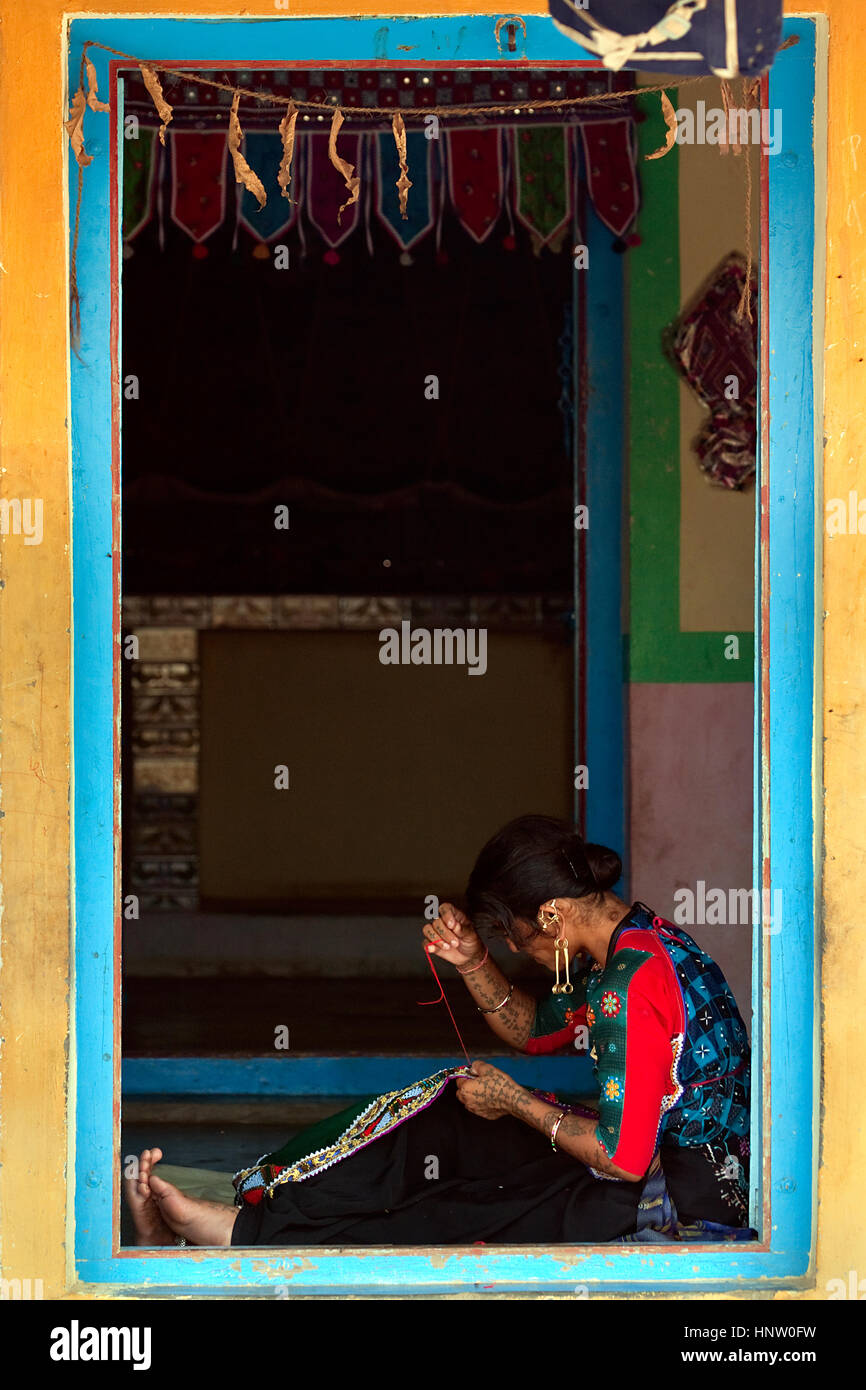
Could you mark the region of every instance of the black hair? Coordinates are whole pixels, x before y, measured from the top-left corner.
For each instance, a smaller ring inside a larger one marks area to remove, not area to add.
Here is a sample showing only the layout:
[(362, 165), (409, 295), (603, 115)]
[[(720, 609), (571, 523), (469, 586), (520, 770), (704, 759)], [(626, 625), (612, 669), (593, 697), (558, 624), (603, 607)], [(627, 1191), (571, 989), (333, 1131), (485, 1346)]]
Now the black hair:
[(622, 874), (621, 856), (607, 847), (585, 842), (570, 822), (545, 815), (525, 815), (509, 822), (481, 850), (469, 879), (466, 894), (467, 912), (476, 928), (508, 936), (519, 943), (526, 930), (532, 935), (541, 934), (537, 919), (539, 907), (549, 899), (599, 897), (612, 888)]

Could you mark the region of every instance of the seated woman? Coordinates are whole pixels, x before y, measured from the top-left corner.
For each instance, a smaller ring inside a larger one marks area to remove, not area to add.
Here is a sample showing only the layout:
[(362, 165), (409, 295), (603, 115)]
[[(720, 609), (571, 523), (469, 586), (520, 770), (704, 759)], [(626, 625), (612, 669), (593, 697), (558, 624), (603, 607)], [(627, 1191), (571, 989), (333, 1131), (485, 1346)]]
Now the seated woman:
[[(744, 1024), (721, 970), (689, 936), (638, 901), (630, 906), (611, 891), (622, 870), (615, 851), (585, 843), (566, 821), (529, 815), (508, 824), (482, 849), (467, 885), (467, 915), (446, 903), (424, 930), (426, 950), (455, 967), (493, 1032), (512, 1049), (538, 1053), (573, 1046), (579, 1029), (586, 1030), (599, 1088), (596, 1109), (523, 1088), (498, 1068), (481, 1061), (437, 1073), (402, 1090), (366, 1100), (299, 1135), (280, 1150), (235, 1175), (236, 1206), (191, 1198), (158, 1175), (159, 1149), (142, 1153), (139, 1177), (126, 1183), (139, 1243), (231, 1246), (597, 1242), (642, 1240), (754, 1238), (748, 1227), (749, 1048)], [(557, 975), (551, 995), (540, 1005), (506, 979), (482, 942), (478, 930), (503, 933), (512, 952), (524, 952)], [(569, 973), (578, 956), (587, 962), (575, 991)]]

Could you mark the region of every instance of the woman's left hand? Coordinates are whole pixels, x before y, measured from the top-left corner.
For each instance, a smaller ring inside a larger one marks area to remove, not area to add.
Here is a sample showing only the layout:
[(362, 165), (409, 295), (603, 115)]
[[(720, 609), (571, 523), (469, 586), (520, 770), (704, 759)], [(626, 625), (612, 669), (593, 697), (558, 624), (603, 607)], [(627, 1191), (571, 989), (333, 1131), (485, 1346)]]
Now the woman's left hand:
[(513, 1099), (522, 1089), (511, 1077), (484, 1061), (477, 1060), (472, 1063), (473, 1076), (456, 1078), (457, 1097), (467, 1110), (483, 1118), (494, 1120), (512, 1112), (511, 1108)]

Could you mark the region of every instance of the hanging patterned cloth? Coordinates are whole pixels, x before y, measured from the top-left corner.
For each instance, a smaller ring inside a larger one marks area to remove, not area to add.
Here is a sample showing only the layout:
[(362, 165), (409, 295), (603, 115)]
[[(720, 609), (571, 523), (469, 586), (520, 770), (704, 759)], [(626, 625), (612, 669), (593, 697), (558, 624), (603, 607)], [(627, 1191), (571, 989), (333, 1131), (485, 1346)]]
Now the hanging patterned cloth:
[(184, 132), (174, 131), (170, 140), (171, 154), (172, 191), (170, 213), (172, 220), (197, 243), (203, 242), (221, 225), (225, 217), (227, 198), (226, 168), (227, 148), (225, 133)]
[(434, 226), (434, 213), (432, 193), (432, 162), (434, 142), (427, 139), (423, 132), (411, 131), (406, 134), (408, 167), (411, 171), (412, 187), (407, 203), (407, 218), (401, 216), (397, 185), (400, 173), (400, 167), (397, 148), (392, 134), (375, 136), (376, 214), (403, 250), (407, 251)]
[(555, 125), (514, 131), (515, 212), (519, 220), (529, 229), (536, 255), (546, 246), (558, 251), (570, 226), (572, 213), (571, 128)]
[(630, 118), (624, 117), (615, 120), (586, 123), (580, 127), (585, 159), (586, 177), (591, 200), (601, 220), (618, 237), (622, 237), (636, 217), (639, 205), (639, 184), (636, 165), (632, 124)]
[[(583, 148), (596, 156), (607, 142), (605, 158), (592, 158), (591, 194), (604, 223), (622, 237), (638, 207), (638, 184), (632, 149), (632, 113), (625, 103), (600, 104), (592, 100), (561, 115), (532, 107), (534, 102), (586, 100), (632, 89), (631, 75), (581, 71), (573, 66), (565, 69), (497, 70), (418, 69), (410, 72), (294, 69), (258, 70), (234, 75), (244, 87), (278, 92), (296, 118), (292, 125), (293, 167), (306, 162), (310, 176), (291, 187), (291, 204), (276, 196), (280, 107), (245, 99), (240, 133), (245, 162), (267, 190), (267, 202), (238, 186), (237, 203), (229, 201), (222, 147), (234, 86), (224, 91), (184, 78), (184, 101), (162, 111), (138, 66), (125, 74), (125, 108), (142, 127), (141, 142), (127, 142), (128, 199), (127, 236), (146, 225), (153, 211), (146, 189), (156, 187), (157, 202), (164, 186), (174, 220), (197, 244), (197, 255), (230, 207), (237, 207), (237, 221), (257, 242), (256, 254), (293, 226), (304, 229), (303, 205), (309, 202), (310, 220), (325, 240), (328, 260), (338, 259), (335, 247), (364, 225), (371, 251), (370, 217), (383, 225), (405, 255), (437, 226), (449, 197), (460, 223), (481, 244), (520, 193), (520, 218), (540, 246), (557, 247), (564, 227), (562, 169), (557, 155), (541, 175), (545, 194), (525, 180), (512, 179), (507, 163), (511, 129), (553, 132), (552, 120), (560, 123), (559, 140), (574, 142), (573, 128), (588, 129)], [(423, 116), (423, 109), (499, 101), (504, 105), (482, 124), (472, 115), (443, 118), (440, 140), (425, 139), (434, 114)], [(152, 131), (164, 129), (169, 176), (147, 185)], [(342, 117), (335, 148), (344, 164), (342, 176), (328, 154), (325, 122), (337, 111)], [(399, 207), (397, 150), (405, 139), (407, 158), (402, 188), (409, 201)], [(321, 98), (328, 95), (328, 114), (314, 115), (293, 105)], [(370, 187), (355, 198), (356, 172), (346, 179), (346, 169), (371, 171)], [(359, 119), (356, 107), (393, 108), (393, 117)], [(576, 181), (571, 169), (568, 187), (573, 199)]]
[(665, 334), (664, 347), (710, 414), (694, 444), (701, 469), (712, 483), (734, 490), (743, 490), (754, 476), (756, 468), (757, 354), (757, 323), (736, 317), (746, 275), (745, 261), (735, 253), (720, 264)]
[(447, 151), (451, 200), (459, 221), (477, 242), (483, 242), (494, 228), (502, 210), (504, 194), (503, 132), (498, 128), (447, 132)]
[[(261, 210), (254, 195), (247, 188), (241, 193), (239, 208), (239, 222), (261, 243), (271, 242), (291, 228), (297, 217), (298, 210), (297, 203), (291, 203), (284, 198), (276, 196), (278, 188), (277, 178), (283, 154), (282, 141), (279, 134), (253, 132), (246, 135), (244, 141), (244, 156), (261, 178), (268, 195), (267, 204)], [(296, 171), (295, 173), (295, 197), (300, 196)]]
[[(332, 164), (328, 151), (329, 135), (316, 133), (308, 136), (307, 193), (307, 208), (309, 220), (327, 243), (331, 252), (350, 236), (359, 224), (361, 213), (360, 201), (350, 202), (340, 216), (340, 210), (346, 201), (346, 185), (344, 176)], [(340, 156), (357, 169), (361, 161), (361, 136), (340, 133)]]

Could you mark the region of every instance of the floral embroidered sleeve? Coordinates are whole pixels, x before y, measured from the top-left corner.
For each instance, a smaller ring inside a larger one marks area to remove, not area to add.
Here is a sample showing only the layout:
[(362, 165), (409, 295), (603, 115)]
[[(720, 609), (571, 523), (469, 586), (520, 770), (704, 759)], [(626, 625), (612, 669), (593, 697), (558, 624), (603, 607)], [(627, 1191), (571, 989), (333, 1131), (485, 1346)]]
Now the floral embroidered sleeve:
[(613, 1164), (631, 1174), (644, 1175), (654, 1156), (661, 1118), (680, 1092), (672, 1076), (673, 1055), (672, 1042), (676, 1026), (671, 1005), (670, 984), (663, 964), (647, 952), (625, 948), (617, 953), (599, 981), (590, 991), (588, 1013), (600, 1087), (599, 1118), (596, 1137)]
[(548, 1054), (565, 1049), (573, 1050), (576, 1031), (580, 1026), (586, 1026), (586, 990), (590, 971), (586, 968), (573, 979), (574, 988), (572, 995), (557, 995), (547, 992), (537, 1005), (530, 1037), (524, 1046), (524, 1051), (531, 1054)]

